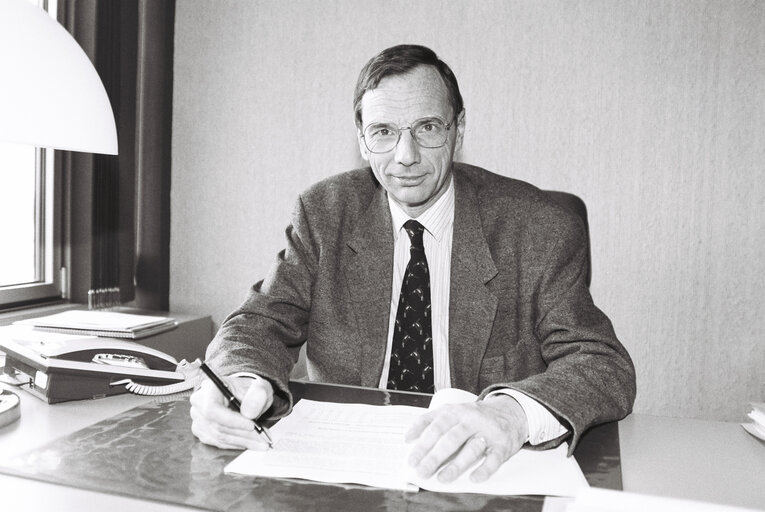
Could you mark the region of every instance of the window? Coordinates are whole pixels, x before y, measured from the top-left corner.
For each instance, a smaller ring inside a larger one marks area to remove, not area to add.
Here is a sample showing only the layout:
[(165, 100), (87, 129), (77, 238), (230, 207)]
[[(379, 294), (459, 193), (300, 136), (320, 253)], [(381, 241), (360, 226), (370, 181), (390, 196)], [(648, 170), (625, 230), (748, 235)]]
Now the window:
[(57, 205), (55, 194), (52, 158), (52, 151), (21, 145), (0, 143), (0, 239), (2, 243), (0, 254), (0, 307), (33, 302), (61, 295), (59, 271), (60, 259), (56, 245), (58, 233), (54, 232), (54, 218)]
[[(53, 151), (24, 145), (0, 142), (0, 308), (18, 304), (26, 304), (61, 296), (60, 269), (60, 256), (58, 246), (59, 235), (56, 220), (59, 206), (54, 179), (53, 162)], [(55, 17), (55, 4), (47, 5), (39, 4), (46, 8)], [(29, 0), (33, 3), (38, 4), (36, 0)]]
[(0, 226), (0, 239), (4, 241), (5, 248), (0, 255), (0, 286), (5, 286), (35, 281), (37, 276), (35, 261), (36, 246), (35, 242), (36, 224), (36, 189), (37, 173), (31, 171), (36, 170), (36, 148), (6, 144), (0, 144), (0, 168), (4, 170), (0, 180), (0, 218), (5, 220)]
[(77, 0), (28, 0), (48, 7), (48, 12), (80, 42), (99, 74), (112, 104), (119, 137), (119, 156), (72, 151), (51, 151), (5, 146), (0, 147), (0, 309), (56, 298), (84, 304), (101, 291), (119, 287), (121, 302), (148, 309), (167, 310), (169, 293), (169, 256), (170, 144), (171, 136), (174, 2), (84, 2)]

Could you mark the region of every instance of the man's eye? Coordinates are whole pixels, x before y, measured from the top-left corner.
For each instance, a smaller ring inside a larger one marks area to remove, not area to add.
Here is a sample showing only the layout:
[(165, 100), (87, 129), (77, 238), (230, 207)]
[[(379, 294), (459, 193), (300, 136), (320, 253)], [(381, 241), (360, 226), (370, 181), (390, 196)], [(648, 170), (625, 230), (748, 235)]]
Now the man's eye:
[(432, 134), (440, 132), (442, 130), (442, 126), (438, 122), (434, 121), (423, 121), (421, 125), (416, 126), (416, 132), (423, 134)]
[(380, 126), (378, 127), (373, 127), (370, 131), (370, 137), (389, 137), (393, 135), (393, 130), (388, 126)]

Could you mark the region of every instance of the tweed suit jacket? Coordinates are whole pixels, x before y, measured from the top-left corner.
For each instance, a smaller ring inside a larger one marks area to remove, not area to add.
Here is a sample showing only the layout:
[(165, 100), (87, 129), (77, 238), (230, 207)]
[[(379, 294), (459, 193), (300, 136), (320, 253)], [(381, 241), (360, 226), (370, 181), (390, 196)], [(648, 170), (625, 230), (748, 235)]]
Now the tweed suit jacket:
[[(517, 389), (542, 403), (573, 432), (572, 451), (581, 434), (592, 425), (625, 417), (631, 410), (635, 395), (635, 374), (631, 359), (616, 337), (609, 319), (593, 304), (586, 281), (589, 264), (587, 235), (580, 217), (551, 201), (542, 191), (526, 183), (457, 162), (453, 168), (455, 195), (449, 319), (449, 356), (452, 385), (481, 395), (501, 386)], [(208, 349), (208, 360), (225, 375), (246, 370), (270, 379), (275, 389), (274, 417), (288, 413), (293, 403), (286, 384), (301, 347), (306, 342), (307, 367), (310, 380), (370, 387), (378, 386), (385, 357), (391, 295), (394, 237), (386, 194), (368, 167), (334, 176), (316, 184), (300, 195), (285, 236), (287, 244), (265, 279), (254, 285), (244, 303), (226, 319)]]

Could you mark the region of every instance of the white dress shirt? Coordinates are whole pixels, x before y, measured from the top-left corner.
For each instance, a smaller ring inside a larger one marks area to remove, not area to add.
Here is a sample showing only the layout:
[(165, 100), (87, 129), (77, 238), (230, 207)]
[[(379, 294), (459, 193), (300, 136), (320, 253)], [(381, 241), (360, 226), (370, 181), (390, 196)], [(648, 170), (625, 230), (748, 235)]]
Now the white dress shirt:
[[(451, 380), (449, 360), (449, 319), (450, 277), (455, 194), (452, 177), (447, 191), (427, 210), (415, 219), (424, 226), (423, 243), (431, 280), (431, 320), (432, 324), (434, 385), (436, 390), (451, 387)], [(394, 260), (386, 354), (379, 387), (385, 389), (387, 385), (395, 322), (403, 277), (410, 258), (410, 240), (402, 226), (411, 218), (389, 196), (388, 200), (394, 232)], [(506, 394), (515, 398), (524, 410), (528, 420), (530, 444), (538, 444), (557, 438), (568, 431), (545, 407), (523, 393), (510, 389), (493, 391), (489, 396), (497, 394)]]

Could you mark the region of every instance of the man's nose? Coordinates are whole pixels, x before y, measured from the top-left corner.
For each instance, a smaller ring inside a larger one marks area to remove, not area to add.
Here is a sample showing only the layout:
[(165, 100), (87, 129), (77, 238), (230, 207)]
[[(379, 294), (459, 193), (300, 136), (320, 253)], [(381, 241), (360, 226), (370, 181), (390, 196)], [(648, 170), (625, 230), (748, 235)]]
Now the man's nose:
[(420, 159), (419, 146), (412, 135), (410, 130), (402, 130), (395, 152), (395, 159), (397, 163), (406, 166), (410, 166), (414, 164), (419, 163)]

